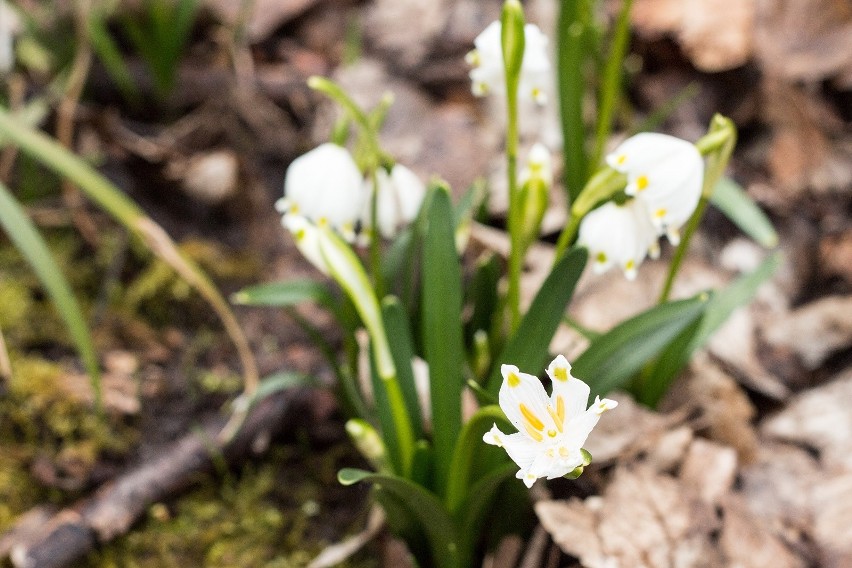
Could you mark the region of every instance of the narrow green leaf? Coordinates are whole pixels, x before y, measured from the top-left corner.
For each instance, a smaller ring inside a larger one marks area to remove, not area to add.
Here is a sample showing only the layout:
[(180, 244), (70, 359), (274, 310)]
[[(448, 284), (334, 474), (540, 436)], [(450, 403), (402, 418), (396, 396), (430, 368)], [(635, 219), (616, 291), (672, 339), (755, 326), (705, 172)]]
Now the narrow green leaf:
[(461, 321), (462, 291), (460, 264), (456, 253), (451, 201), (447, 191), (441, 190), (435, 192), (428, 214), (428, 226), (425, 238), (422, 264), (422, 338), (426, 360), (429, 365), (436, 481), (439, 494), (443, 494), (450, 476), (450, 464), (457, 434), (461, 427), (461, 394), (464, 382), (464, 358)]
[(23, 209), (10, 193), (6, 186), (0, 183), (0, 223), (9, 237), (33, 269), (62, 317), (74, 343), (78, 350), (91, 382), (97, 408), (101, 403), (101, 383), (97, 357), (87, 324), (76, 298), (40, 234)]
[(778, 246), (778, 236), (771, 222), (766, 215), (748, 195), (742, 187), (730, 178), (723, 177), (717, 183), (710, 199), (711, 203), (728, 217), (737, 227), (763, 247), (772, 248)]
[(502, 381), (500, 364), (513, 364), (522, 369), (535, 371), (544, 367), (548, 354), (549, 345), (561, 321), (566, 308), (572, 296), (577, 282), (586, 264), (588, 254), (585, 248), (574, 248), (558, 261), (540, 289), (514, 335), (510, 339), (495, 362), (486, 390), (496, 397)]
[(761, 284), (771, 277), (780, 265), (781, 260), (780, 253), (769, 256), (754, 272), (742, 276), (723, 290), (715, 292), (705, 306), (703, 315), (680, 334), (657, 359), (652, 368), (648, 371), (645, 383), (640, 385), (638, 400), (651, 407), (655, 406), (668, 389), (671, 383), (687, 363), (694, 352), (702, 347), (711, 336), (728, 318), (737, 308), (746, 304), (753, 298)]
[(297, 305), (303, 302), (312, 301), (336, 313), (339, 308), (338, 303), (326, 286), (316, 281), (306, 279), (269, 283), (252, 286), (242, 289), (231, 296), (231, 301), (236, 304), (258, 306), (288, 307)]
[(709, 298), (709, 294), (702, 294), (693, 298), (663, 304), (650, 309), (620, 324), (593, 342), (573, 364), (573, 374), (589, 384), (593, 395), (602, 395), (622, 385), (636, 373), (652, 358), (659, 354), (665, 347), (702, 314)]
[(318, 386), (319, 382), (314, 377), (295, 372), (285, 371), (267, 376), (260, 381), (257, 389), (251, 393), (244, 393), (236, 398), (231, 404), (235, 411), (246, 412), (268, 397), (282, 391), (301, 386)]
[(508, 479), (512, 478), (518, 468), (515, 463), (504, 463), (476, 481), (471, 488), (465, 501), (458, 510), (456, 518), (459, 529), (459, 548), (463, 566), (472, 566), (472, 557), (479, 540), (483, 534), (483, 528), (488, 527), (487, 517), (501, 485)]
[(412, 430), (415, 438), (423, 438), (423, 420), (412, 365), (414, 354), (411, 333), (406, 313), (398, 299), (392, 296), (387, 296), (382, 303), (382, 312), (391, 352), (396, 368), (398, 380), (412, 424)]
[(452, 519), (436, 496), (408, 480), (400, 477), (377, 474), (357, 469), (347, 468), (338, 472), (338, 479), (342, 485), (350, 485), (363, 481), (371, 482), (379, 492), (385, 491), (397, 497), (408, 509), (411, 516), (415, 518), (428, 539), (432, 555), (432, 565), (444, 568), (461, 568), (456, 530)]
[(514, 429), (499, 406), (491, 405), (479, 409), (464, 426), (458, 438), (453, 456), (451, 470), (453, 474), (450, 478), (446, 498), (447, 507), (452, 515), (456, 515), (460, 512), (459, 508), (468, 496), (468, 492), (472, 467), (478, 448), (484, 447), (483, 436), (495, 423), (499, 423), (510, 431)]
[(471, 318), (467, 323), (465, 337), (467, 345), (473, 345), (473, 334), (480, 330), (491, 331), (493, 321), (499, 305), (498, 286), (501, 272), (499, 259), (493, 254), (488, 254), (477, 262), (472, 279), (466, 289), (467, 303), (473, 306)]
[(139, 92), (130, 72), (120, 51), (109, 32), (105, 20), (105, 16), (98, 10), (93, 10), (88, 21), (88, 33), (94, 50), (107, 72), (118, 87), (124, 97), (132, 103), (137, 103), (139, 99)]

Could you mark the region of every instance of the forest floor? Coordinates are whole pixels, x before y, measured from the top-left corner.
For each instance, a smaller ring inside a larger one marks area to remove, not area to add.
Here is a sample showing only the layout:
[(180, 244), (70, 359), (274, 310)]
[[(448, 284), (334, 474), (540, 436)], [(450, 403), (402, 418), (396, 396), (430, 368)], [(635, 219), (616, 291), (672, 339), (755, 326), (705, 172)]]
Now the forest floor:
[[(577, 483), (559, 479), (535, 492), (538, 527), (526, 540), (507, 539), (493, 556), (491, 566), (799, 567), (852, 565), (852, 76), (852, 13), (846, 0), (744, 0), (723, 13), (713, 1), (635, 0), (624, 128), (634, 127), (683, 92), (658, 129), (693, 141), (703, 134), (714, 111), (733, 118), (741, 134), (729, 173), (772, 218), (779, 235), (782, 266), (749, 307), (739, 310), (695, 359), (656, 413), (617, 393), (620, 406), (588, 441), (596, 462)], [(16, 567), (306, 566), (325, 548), (366, 530), (370, 517), (369, 490), (338, 485), (337, 469), (363, 463), (343, 432), (344, 415), (327, 389), (302, 387), (273, 396), (252, 415), (248, 436), (223, 446), (211, 434), (242, 387), (239, 360), (230, 339), (203, 300), (103, 213), (88, 205), (72, 216), (59, 197), (59, 180), (22, 156), (11, 185), (24, 200), (88, 313), (104, 372), (105, 416), (93, 413), (93, 394), (59, 317), (11, 242), (0, 237), (0, 324), (12, 363), (12, 376), (0, 380), (0, 560)], [(227, 295), (254, 283), (321, 276), (298, 254), (274, 209), (289, 161), (328, 138), (336, 110), (304, 84), (310, 75), (333, 76), (362, 104), (375, 104), (386, 90), (396, 94), (383, 131), (383, 144), (424, 179), (439, 173), (457, 192), (501, 170), (501, 123), (488, 103), (471, 97), (464, 56), (478, 33), (500, 13), (498, 0), (255, 1), (241, 43), (226, 39), (237, 18), (234, 1), (205, 0), (169, 98), (159, 101), (140, 61), (126, 55), (145, 104), (129, 105), (104, 68), (95, 61), (74, 120), (75, 150), (97, 165), (173, 237)], [(724, 284), (771, 254), (744, 236), (719, 211), (708, 212), (674, 291), (679, 297)], [(292, 316), (272, 309), (236, 307), (263, 376), (294, 369), (330, 386), (332, 374)], [(615, 274), (582, 278), (570, 314), (589, 329), (604, 330), (653, 302), (665, 273), (664, 260), (645, 263), (635, 283)], [(403, 566), (398, 543), (381, 531), (344, 562), (348, 566)], [(564, 200), (556, 194), (526, 279), (528, 296), (540, 280), (535, 254), (548, 255), (564, 217)], [(499, 228), (506, 207), (496, 180), (490, 210), (494, 224), (474, 229), (472, 246), (499, 250), (505, 239)], [(521, 126), (524, 140), (559, 138), (557, 111), (550, 108)], [(551, 33), (556, 2), (525, 2), (528, 17)], [(336, 332), (323, 312), (306, 306), (298, 312), (334, 340)], [(550, 346), (570, 358), (578, 348), (574, 335), (563, 333)]]

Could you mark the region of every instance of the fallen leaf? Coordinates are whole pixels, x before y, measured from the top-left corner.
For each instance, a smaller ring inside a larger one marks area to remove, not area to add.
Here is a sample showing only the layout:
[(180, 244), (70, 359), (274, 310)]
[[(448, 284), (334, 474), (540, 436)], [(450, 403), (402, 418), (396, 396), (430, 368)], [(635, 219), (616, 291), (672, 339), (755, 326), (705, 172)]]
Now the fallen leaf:
[(830, 296), (819, 299), (781, 316), (764, 328), (763, 334), (766, 341), (772, 346), (778, 349), (787, 349), (796, 355), (807, 370), (814, 370), (820, 367), (831, 355), (852, 345), (852, 295), (848, 296)]

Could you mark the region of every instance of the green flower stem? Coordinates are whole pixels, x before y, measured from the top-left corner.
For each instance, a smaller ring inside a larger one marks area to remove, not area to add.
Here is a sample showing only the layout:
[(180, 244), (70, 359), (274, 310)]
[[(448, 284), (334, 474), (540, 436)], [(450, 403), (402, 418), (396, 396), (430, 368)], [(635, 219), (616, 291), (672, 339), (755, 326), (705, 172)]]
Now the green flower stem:
[(623, 0), (621, 10), (618, 17), (613, 35), (611, 51), (607, 59), (603, 75), (603, 82), (601, 88), (594, 152), (589, 163), (590, 174), (597, 169), (603, 156), (604, 148), (611, 131), (614, 111), (619, 101), (621, 90), (621, 81), (623, 64), (630, 38), (630, 21), (629, 17), (632, 4), (632, 0)]
[(370, 173), (371, 184), (373, 188), (370, 204), (371, 231), (369, 248), (370, 252), (370, 258), (371, 274), (375, 291), (377, 298), (384, 298), (384, 288), (383, 273), (381, 267), (381, 258), (380, 241), (378, 223), (378, 194), (379, 190), (377, 170), (373, 169)]
[(708, 158), (704, 177), (701, 197), (695, 211), (688, 221), (680, 242), (674, 253), (658, 302), (662, 304), (668, 301), (674, 281), (682, 263), (692, 237), (699, 226), (705, 212), (714, 188), (723, 174), (732, 154), (737, 138), (736, 127), (730, 119), (717, 114), (712, 119), (708, 134), (695, 143), (700, 153)]

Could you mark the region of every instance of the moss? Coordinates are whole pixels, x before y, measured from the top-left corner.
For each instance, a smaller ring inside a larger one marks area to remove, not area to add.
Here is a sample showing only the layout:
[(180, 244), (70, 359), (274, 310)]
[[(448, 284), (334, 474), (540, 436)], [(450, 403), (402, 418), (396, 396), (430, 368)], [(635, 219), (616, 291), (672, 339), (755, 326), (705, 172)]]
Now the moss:
[[(277, 449), (269, 462), (260, 465), (250, 464), (243, 467), (237, 480), (226, 473), (223, 484), (212, 477), (205, 478), (203, 486), (186, 495), (171, 506), (160, 504), (152, 506), (142, 526), (90, 556), (85, 567), (90, 568), (139, 568), (201, 566), (212, 568), (243, 567), (286, 568), (305, 566), (327, 543), (318, 536), (315, 526), (342, 523), (327, 501), (329, 480), (315, 477), (316, 472), (326, 472), (329, 453), (295, 456), (287, 449)], [(343, 566), (371, 568), (377, 565), (372, 559), (362, 557)], [(351, 527), (337, 526), (338, 532)], [(298, 479), (289, 477), (296, 472)]]

